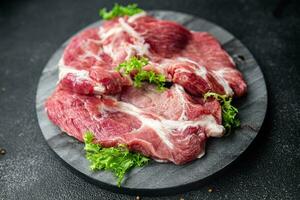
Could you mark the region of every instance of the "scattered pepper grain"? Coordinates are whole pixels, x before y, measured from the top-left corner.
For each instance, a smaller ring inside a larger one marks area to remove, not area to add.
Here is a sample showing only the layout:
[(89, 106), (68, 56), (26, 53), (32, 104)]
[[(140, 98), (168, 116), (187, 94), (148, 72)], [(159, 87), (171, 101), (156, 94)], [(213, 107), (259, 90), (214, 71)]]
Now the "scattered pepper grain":
[(5, 155), (6, 154), (6, 150), (2, 148), (0, 148), (0, 153), (1, 155)]

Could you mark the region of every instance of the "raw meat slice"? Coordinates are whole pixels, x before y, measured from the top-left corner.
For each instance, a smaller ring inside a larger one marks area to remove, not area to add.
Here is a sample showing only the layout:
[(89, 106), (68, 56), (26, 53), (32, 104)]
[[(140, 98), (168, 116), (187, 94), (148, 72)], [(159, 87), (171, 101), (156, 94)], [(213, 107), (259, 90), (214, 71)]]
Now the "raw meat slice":
[(124, 102), (129, 103), (141, 109), (146, 112), (153, 113), (166, 119), (183, 121), (186, 120), (197, 120), (198, 116), (204, 115), (211, 114), (215, 119), (218, 124), (221, 124), (221, 112), (219, 103), (216, 101), (204, 102), (203, 98), (194, 97), (186, 93), (181, 85), (174, 84), (171, 88), (163, 92), (158, 92), (155, 86), (151, 85), (146, 85), (141, 89), (130, 87), (123, 90), (119, 99)]
[[(159, 20), (142, 13), (136, 16), (119, 18), (104, 23), (99, 29), (95, 28), (86, 30), (74, 37), (65, 50), (64, 55), (59, 64), (60, 72), (60, 78), (63, 85), (75, 92), (86, 94), (115, 94), (121, 92), (124, 86), (130, 86), (132, 83), (128, 77), (124, 77), (114, 70), (116, 66), (133, 56), (145, 56), (149, 58), (151, 67), (148, 67), (166, 75), (169, 80), (181, 85), (189, 92), (194, 95), (200, 96), (209, 91), (230, 95), (242, 96), (246, 91), (246, 85), (240, 72), (235, 68), (235, 64), (230, 57), (222, 48), (217, 40), (210, 34), (203, 32), (191, 32), (177, 23), (164, 20)], [(90, 89), (83, 89), (87, 84)]]
[[(115, 146), (118, 144), (126, 144), (131, 150), (140, 152), (157, 160), (164, 161), (170, 161), (176, 164), (183, 164), (203, 155), (205, 142), (208, 137), (218, 137), (222, 135), (224, 131), (224, 127), (220, 124), (221, 118), (220, 106), (217, 101), (205, 102), (200, 99), (194, 99), (185, 93), (181, 87), (175, 85), (170, 89), (162, 93), (153, 92), (153, 88), (149, 88), (141, 94), (143, 97), (139, 96), (140, 100), (134, 101), (135, 95), (140, 92), (135, 89), (130, 89), (121, 98), (128, 101), (119, 101), (112, 97), (104, 96), (89, 96), (77, 94), (70, 91), (59, 88), (50, 96), (46, 103), (46, 109), (49, 119), (61, 128), (65, 132), (81, 141), (84, 133), (89, 130), (94, 132), (97, 142), (106, 147)], [(168, 102), (173, 104), (166, 108), (171, 108), (175, 109), (174, 116), (171, 111), (161, 111), (163, 101), (156, 101), (157, 98), (167, 98), (171, 99)]]
[[(170, 161), (176, 164), (182, 164), (203, 156), (206, 139), (210, 137), (219, 137), (223, 135), (225, 129), (221, 124), (221, 105), (215, 100), (203, 100), (203, 94), (210, 91), (231, 96), (241, 96), (246, 93), (247, 87), (240, 72), (236, 68), (231, 58), (222, 48), (218, 41), (210, 34), (203, 32), (192, 32), (173, 22), (153, 18), (143, 13), (128, 17), (121, 17), (106, 22), (99, 28), (90, 28), (75, 36), (67, 46), (59, 63), (59, 82), (56, 90), (46, 101), (46, 110), (50, 120), (68, 134), (81, 141), (86, 131), (92, 131), (95, 135), (97, 142), (106, 147), (115, 146), (119, 144), (126, 144), (130, 150), (137, 151), (160, 161)], [(146, 56), (149, 60), (149, 64), (143, 70), (153, 70), (166, 76), (167, 80), (174, 84), (163, 92), (157, 92), (155, 86), (144, 84), (144, 88), (133, 88), (131, 77), (122, 75), (115, 70), (116, 66), (134, 56)]]
[(98, 30), (97, 28), (92, 28), (85, 31), (74, 37), (66, 48), (63, 57), (58, 64), (60, 71), (60, 80), (65, 88), (71, 89), (72, 91), (77, 92), (83, 94), (112, 94), (120, 92), (123, 86), (131, 85), (130, 79), (121, 76), (121, 74), (117, 72), (113, 69), (113, 62), (110, 56), (107, 55), (103, 50), (102, 45), (99, 41)]
[[(232, 96), (234, 94), (237, 96), (241, 96), (245, 94), (247, 90), (247, 86), (243, 78), (241, 73), (235, 68), (235, 64), (231, 57), (229, 56), (227, 52), (223, 50), (220, 44), (211, 34), (204, 32), (193, 32), (193, 37), (192, 39), (183, 51), (180, 52), (180, 56), (185, 58), (195, 63), (199, 66), (202, 66), (206, 68), (210, 75), (205, 79), (210, 83), (212, 91), (217, 92), (221, 92), (216, 89), (220, 87), (216, 85), (221, 85), (223, 88), (223, 92), (221, 94), (225, 93)], [(197, 71), (193, 73), (197, 74)]]

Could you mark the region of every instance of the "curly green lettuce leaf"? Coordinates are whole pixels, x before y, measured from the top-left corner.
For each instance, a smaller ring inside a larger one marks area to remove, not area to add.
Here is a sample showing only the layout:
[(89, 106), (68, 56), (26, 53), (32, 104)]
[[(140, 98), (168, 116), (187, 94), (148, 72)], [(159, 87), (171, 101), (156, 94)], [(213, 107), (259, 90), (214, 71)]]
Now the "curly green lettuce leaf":
[(161, 91), (165, 89), (164, 84), (165, 86), (166, 79), (164, 75), (160, 74), (156, 74), (155, 72), (151, 71), (141, 71), (137, 73), (134, 78), (134, 86), (136, 87), (140, 87), (142, 86), (142, 82), (146, 81), (152, 84), (154, 84), (156, 85), (158, 90)]
[(149, 61), (147, 58), (143, 57), (141, 57), (139, 58), (134, 56), (129, 59), (130, 60), (125, 61), (117, 66), (116, 69), (118, 71), (122, 70), (123, 73), (127, 75), (131, 73), (133, 71), (139, 72), (143, 70), (141, 69), (150, 62)]
[(113, 172), (118, 179), (117, 181), (119, 188), (126, 173), (131, 169), (137, 167), (141, 167), (148, 163), (149, 159), (141, 154), (139, 153), (135, 153), (131, 152), (127, 149), (125, 145), (119, 145), (118, 147), (102, 148), (101, 145), (93, 143), (94, 139), (94, 136), (92, 132), (86, 132), (84, 135), (84, 139), (86, 155), (87, 160), (89, 160), (90, 164), (90, 168), (95, 171), (100, 170), (107, 170)]
[(209, 92), (204, 95), (204, 99), (207, 99), (208, 97), (212, 97), (219, 101), (221, 105), (222, 113), (222, 123), (226, 130), (226, 134), (230, 134), (234, 128), (240, 127), (240, 120), (239, 120), (237, 115), (238, 113), (238, 109), (231, 104), (232, 102), (232, 98), (227, 96), (228, 95), (221, 95), (216, 93), (210, 92)]
[(116, 3), (112, 9), (113, 10), (107, 11), (106, 8), (100, 9), (99, 14), (104, 20), (108, 20), (112, 19), (116, 17), (127, 16), (131, 16), (144, 11), (145, 10), (141, 10), (143, 9), (138, 8), (137, 4), (130, 4), (126, 6), (123, 6)]
[(133, 78), (133, 83), (135, 87), (140, 87), (142, 86), (142, 82), (148, 82), (156, 85), (158, 90), (161, 91), (165, 89), (165, 86), (166, 78), (164, 75), (155, 73), (154, 71), (149, 71), (143, 70), (143, 67), (149, 63), (148, 59), (144, 57), (139, 57), (141, 58), (135, 57), (131, 57), (130, 59), (122, 63), (118, 66), (117, 65), (116, 70), (123, 73), (123, 74), (128, 75), (132, 73), (132, 72), (135, 74)]

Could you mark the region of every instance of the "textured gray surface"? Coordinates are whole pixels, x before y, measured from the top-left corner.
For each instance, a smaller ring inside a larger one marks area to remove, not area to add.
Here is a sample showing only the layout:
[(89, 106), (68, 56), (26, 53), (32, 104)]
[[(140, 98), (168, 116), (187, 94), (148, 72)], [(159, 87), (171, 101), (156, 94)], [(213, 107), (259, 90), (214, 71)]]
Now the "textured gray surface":
[[(137, 168), (131, 171), (124, 180), (121, 189), (116, 186), (116, 179), (111, 173), (101, 171), (96, 173), (89, 170), (89, 164), (84, 155), (83, 144), (65, 134), (61, 134), (61, 131), (49, 121), (45, 112), (44, 103), (47, 97), (54, 91), (58, 78), (58, 71), (57, 64), (67, 43), (66, 41), (50, 59), (43, 72), (38, 86), (37, 95), (37, 111), (39, 123), (44, 136), (50, 146), (58, 156), (78, 172), (85, 175), (87, 178), (103, 187), (119, 192), (125, 192), (133, 194), (151, 195), (168, 194), (177, 193), (193, 189), (192, 186), (202, 182), (207, 178), (225, 167), (233, 161), (246, 149), (256, 136), (263, 122), (267, 107), (267, 93), (264, 79), (260, 69), (255, 60), (248, 50), (236, 39), (229, 33), (220, 27), (209, 22), (186, 14), (169, 11), (152, 11), (148, 13), (158, 18), (176, 21), (195, 31), (206, 31), (211, 33), (218, 39), (233, 58), (242, 72), (248, 85), (248, 93), (246, 97), (240, 99), (238, 107), (241, 120), (241, 128), (235, 131), (236, 132), (228, 137), (220, 139), (211, 139), (206, 148), (206, 156), (191, 163), (181, 166), (177, 166), (173, 164), (162, 164), (154, 162), (142, 168)], [(90, 25), (93, 26), (99, 26), (101, 22)]]
[[(142, 199), (169, 200), (179, 200), (182, 196), (185, 200), (230, 199), (299, 199), (300, 153), (299, 149), (300, 137), (300, 83), (299, 79), (300, 73), (299, 41), (300, 8), (294, 0), (286, 6), (280, 18), (273, 17), (272, 13), (276, 6), (277, 1), (271, 0), (216, 0), (212, 1), (200, 0), (174, 0), (170, 1), (154, 0), (140, 0), (139, 5), (146, 9), (154, 9), (175, 10), (192, 14), (216, 23), (227, 29), (243, 42), (251, 51), (262, 69), (267, 84), (269, 96), (267, 117), (261, 131), (255, 140), (242, 156), (220, 175), (200, 186), (194, 191), (173, 196), (152, 198), (142, 197)], [(23, 1), (4, 0), (0, 2), (0, 133), (0, 147), (6, 148), (7, 152), (4, 156), (0, 156), (0, 199), (10, 200), (19, 199), (37, 200), (68, 199), (85, 199), (134, 200), (134, 196), (122, 195), (109, 192), (87, 182), (80, 178), (65, 167), (49, 148), (42, 135), (36, 118), (35, 101), (37, 85), (42, 71), (50, 57), (68, 37), (99, 18), (97, 12), (100, 7), (112, 7), (113, 1), (109, 0), (93, 0), (85, 1), (73, 0), (55, 1), (27, 0)], [(213, 188), (213, 192), (209, 193), (207, 188)]]

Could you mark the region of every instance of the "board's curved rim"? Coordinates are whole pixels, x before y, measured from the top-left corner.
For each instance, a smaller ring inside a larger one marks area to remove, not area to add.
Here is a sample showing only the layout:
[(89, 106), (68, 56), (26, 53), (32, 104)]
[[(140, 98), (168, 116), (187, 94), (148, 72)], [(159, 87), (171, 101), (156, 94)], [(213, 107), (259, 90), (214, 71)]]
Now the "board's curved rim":
[[(245, 147), (240, 155), (236, 159), (232, 160), (225, 165), (216, 172), (213, 173), (202, 179), (195, 181), (176, 186), (170, 187), (150, 189), (148, 188), (138, 188), (122, 187), (120, 188), (115, 185), (108, 183), (102, 182), (98, 180), (93, 177), (86, 174), (77, 169), (69, 163), (64, 160), (50, 145), (46, 139), (49, 148), (50, 148), (54, 154), (60, 158), (60, 161), (64, 163), (68, 168), (72, 170), (73, 173), (76, 173), (86, 180), (92, 183), (100, 186), (105, 189), (115, 192), (134, 195), (141, 194), (149, 196), (168, 195), (172, 194), (176, 194), (187, 191), (196, 189), (199, 186), (204, 184), (207, 180), (220, 174), (226, 169), (232, 165), (240, 156), (244, 154), (244, 153), (253, 142), (259, 133), (263, 125), (266, 118), (268, 103), (268, 94), (265, 80), (264, 75), (259, 65), (257, 65), (259, 72), (262, 76), (264, 91), (266, 92), (265, 101), (266, 106), (263, 112), (263, 118), (261, 122), (253, 140)], [(247, 47), (239, 40), (232, 34), (222, 27), (212, 22), (202, 18), (192, 15), (175, 11), (163, 10), (150, 10), (150, 12), (171, 12), (177, 14), (184, 15), (192, 17), (206, 21), (222, 29), (222, 31), (226, 32), (233, 36), (234, 39), (242, 45), (244, 49), (248, 51), (250, 55), (254, 58), (253, 55)], [(36, 98), (36, 104), (37, 106), (38, 93), (38, 89), (41, 82), (41, 78), (44, 71), (43, 71), (39, 80), (37, 89)], [(99, 21), (92, 23), (76, 33), (80, 32), (86, 28), (94, 25), (100, 22)], [(41, 123), (36, 105), (36, 111), (39, 124)], [(60, 46), (63, 48), (70, 39), (70, 38)], [(49, 62), (51, 59), (55, 53), (50, 57)], [(48, 61), (47, 63), (45, 66), (48, 66)], [(46, 140), (44, 133), (43, 136)], [(40, 126), (41, 131), (43, 132), (41, 128)]]

